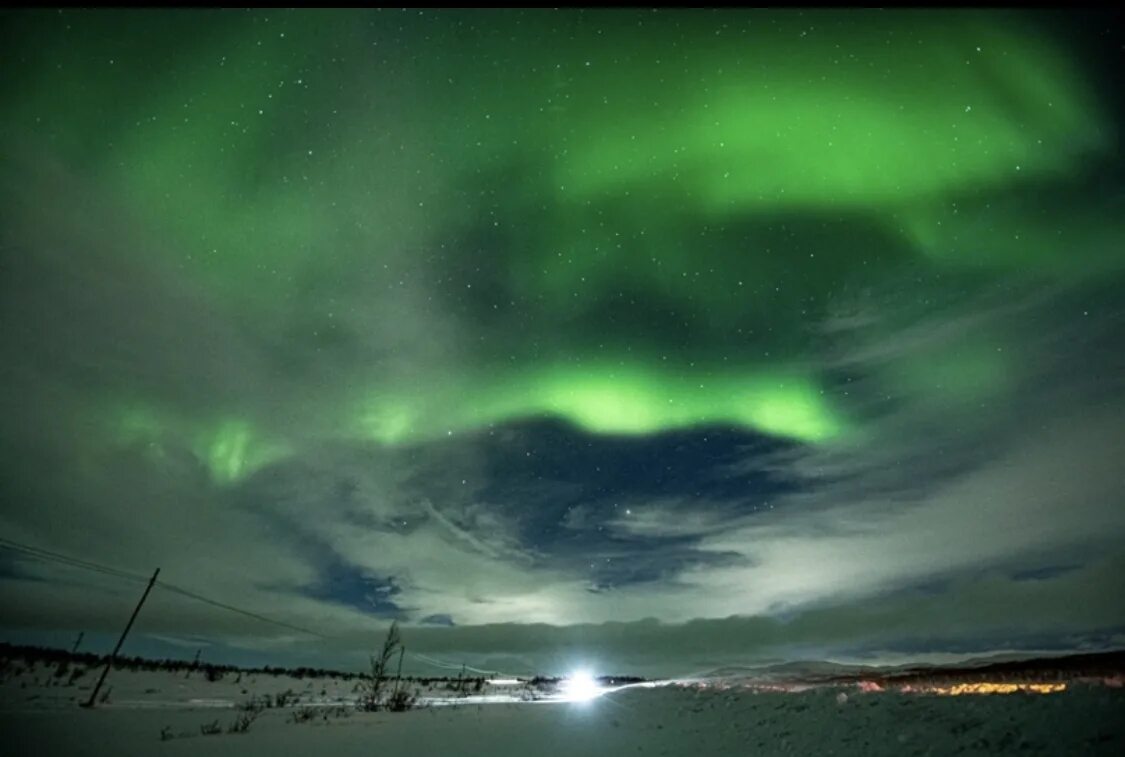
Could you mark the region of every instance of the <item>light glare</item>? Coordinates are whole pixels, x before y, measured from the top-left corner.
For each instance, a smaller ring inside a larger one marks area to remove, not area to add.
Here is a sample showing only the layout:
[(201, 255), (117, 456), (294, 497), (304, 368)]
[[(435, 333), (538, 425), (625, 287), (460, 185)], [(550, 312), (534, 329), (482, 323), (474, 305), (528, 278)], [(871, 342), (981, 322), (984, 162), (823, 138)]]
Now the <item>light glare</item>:
[(561, 683), (561, 692), (568, 701), (587, 701), (600, 695), (601, 689), (592, 675), (585, 671), (577, 671), (567, 676)]

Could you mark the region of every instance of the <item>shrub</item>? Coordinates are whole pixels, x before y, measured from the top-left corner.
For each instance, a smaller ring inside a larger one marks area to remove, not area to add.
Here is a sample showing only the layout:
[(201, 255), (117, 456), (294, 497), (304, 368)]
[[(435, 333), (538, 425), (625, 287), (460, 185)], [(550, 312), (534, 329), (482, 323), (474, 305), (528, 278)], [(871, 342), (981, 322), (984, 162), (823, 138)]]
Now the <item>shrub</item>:
[(402, 689), (396, 689), (388, 700), (386, 704), (387, 709), (393, 712), (402, 712), (413, 708), (417, 703), (417, 696)]
[(248, 710), (239, 715), (228, 727), (227, 732), (233, 734), (246, 733), (255, 720), (259, 717), (261, 710), (256, 709), (254, 710)]
[(221, 734), (222, 730), (217, 719), (210, 723), (206, 723), (200, 726), (200, 731), (202, 735), (214, 735)]
[(240, 711), (247, 712), (260, 713), (265, 708), (265, 704), (256, 698), (252, 698), (246, 701), (235, 704), (236, 709)]
[(291, 716), (292, 723), (304, 723), (313, 720), (317, 715), (317, 710), (312, 707), (306, 706), (296, 709)]

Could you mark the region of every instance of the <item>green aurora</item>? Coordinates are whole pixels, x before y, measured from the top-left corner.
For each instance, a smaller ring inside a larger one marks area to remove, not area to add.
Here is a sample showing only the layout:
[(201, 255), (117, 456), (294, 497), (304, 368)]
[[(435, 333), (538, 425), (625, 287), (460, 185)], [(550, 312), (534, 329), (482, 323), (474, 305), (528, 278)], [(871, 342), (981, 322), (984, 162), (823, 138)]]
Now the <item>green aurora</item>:
[[(142, 230), (147, 243), (126, 252), (158, 261), (203, 290), (259, 344), (278, 331), (304, 340), (309, 355), (283, 367), (307, 377), (320, 357), (352, 337), (341, 327), (369, 297), (403, 298), (404, 352), (391, 363), (370, 355), (318, 375), (315, 396), (293, 391), (267, 410), (242, 408), (240, 389), (210, 398), (206, 411), (156, 387), (90, 386), (97, 424), (110, 441), (158, 450), (173, 439), (186, 443), (219, 481), (232, 482), (287, 454), (291, 423), (315, 433), (401, 445), (539, 416), (559, 417), (595, 433), (636, 435), (716, 423), (820, 445), (857, 432), (856, 410), (818, 361), (808, 324), (822, 320), (843, 292), (918, 270), (917, 300), (982, 287), (1009, 270), (1044, 277), (1076, 276), (1122, 263), (1122, 216), (1111, 202), (1053, 201), (1050, 192), (1076, 184), (1117, 148), (1112, 120), (1100, 110), (1095, 83), (1046, 25), (1013, 14), (974, 12), (729, 13), (531, 12), (512, 15), (383, 11), (364, 13), (107, 12), (22, 15), (39, 33), (5, 41), (6, 68), (24, 72), (3, 84), (5, 144), (50, 153), (58, 170), (78, 174)], [(949, 402), (974, 402), (1003, 391), (1021, 371), (1019, 346), (991, 333), (972, 346), (940, 349), (884, 368), (887, 387), (912, 386)], [(1038, 208), (1004, 198), (1047, 197)], [(74, 223), (100, 226), (94, 210)], [(2, 191), (19, 192), (10, 171)]]

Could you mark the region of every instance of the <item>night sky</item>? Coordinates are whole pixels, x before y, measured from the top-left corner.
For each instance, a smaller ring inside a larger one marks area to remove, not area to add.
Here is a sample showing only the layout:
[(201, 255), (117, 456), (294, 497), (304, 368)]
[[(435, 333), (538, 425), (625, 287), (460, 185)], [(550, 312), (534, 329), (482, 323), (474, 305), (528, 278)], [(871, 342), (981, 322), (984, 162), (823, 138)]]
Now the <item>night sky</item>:
[[(552, 670), (579, 660), (621, 672), (678, 671), (762, 659), (1125, 646), (1125, 175), (1121, 150), (1125, 37), (1117, 15), (920, 11), (60, 11), (0, 14), (0, 536), (141, 576), (152, 572), (204, 596), (325, 634), (319, 640), (158, 590), (138, 621), (135, 649), (210, 649), (213, 658), (307, 662), (351, 660), (397, 618), (409, 648), (436, 658), (517, 671)], [(137, 598), (137, 582), (0, 550), (0, 630), (11, 639), (69, 639), (79, 630), (112, 639)]]

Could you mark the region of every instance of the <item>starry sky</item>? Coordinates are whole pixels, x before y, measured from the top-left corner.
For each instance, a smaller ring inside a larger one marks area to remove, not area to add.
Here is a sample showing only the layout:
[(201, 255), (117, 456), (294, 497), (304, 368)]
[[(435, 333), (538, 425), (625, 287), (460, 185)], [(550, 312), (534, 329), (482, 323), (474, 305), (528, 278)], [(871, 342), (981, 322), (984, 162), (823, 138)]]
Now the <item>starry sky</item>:
[[(560, 670), (578, 660), (625, 672), (673, 672), (795, 656), (902, 655), (1125, 645), (1125, 184), (1120, 141), (1125, 40), (1118, 14), (978, 11), (633, 11), (25, 11), (0, 14), (0, 531), (6, 539), (173, 582), (211, 598), (323, 633), (315, 639), (157, 591), (137, 623), (138, 648), (210, 648), (216, 658), (340, 662), (359, 654), (391, 619), (403, 623), (407, 647), (436, 658), (517, 671)], [(111, 638), (137, 596), (136, 584), (0, 550), (0, 626), (11, 639), (69, 638), (77, 629)]]

